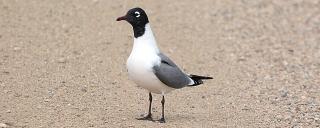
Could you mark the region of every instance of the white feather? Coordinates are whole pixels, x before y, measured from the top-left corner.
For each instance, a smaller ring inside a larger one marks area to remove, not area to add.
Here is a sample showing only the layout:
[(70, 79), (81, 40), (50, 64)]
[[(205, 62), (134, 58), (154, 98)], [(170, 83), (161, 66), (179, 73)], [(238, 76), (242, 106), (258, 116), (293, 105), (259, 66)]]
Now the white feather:
[(133, 48), (129, 57), (127, 61), (127, 67), (129, 75), (129, 78), (133, 80), (137, 85), (148, 90), (150, 92), (161, 94), (164, 94), (169, 92), (173, 90), (174, 88), (169, 87), (161, 82), (156, 76), (153, 71), (153, 67), (154, 65), (158, 65), (162, 62), (158, 54), (160, 52), (157, 46), (156, 41), (153, 34), (151, 29), (149, 23), (145, 25), (145, 33), (141, 36), (137, 38), (134, 38), (134, 43)]

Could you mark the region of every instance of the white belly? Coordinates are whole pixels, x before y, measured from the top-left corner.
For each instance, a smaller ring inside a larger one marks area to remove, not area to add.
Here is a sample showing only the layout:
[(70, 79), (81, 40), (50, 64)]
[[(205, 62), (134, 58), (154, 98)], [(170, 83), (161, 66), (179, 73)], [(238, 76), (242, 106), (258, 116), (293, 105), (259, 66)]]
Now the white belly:
[(157, 56), (146, 56), (143, 58), (137, 58), (137, 56), (133, 56), (131, 54), (127, 61), (127, 67), (129, 75), (129, 78), (134, 81), (137, 85), (151, 92), (159, 94), (165, 94), (173, 90), (174, 88), (169, 87), (161, 82), (155, 75), (152, 68), (154, 63), (156, 63), (156, 62), (158, 58)]
[(131, 79), (139, 86), (146, 89), (151, 92), (160, 94), (164, 94), (169, 92), (173, 90), (174, 88), (169, 87), (164, 84), (157, 78), (153, 72), (153, 68), (152, 70), (154, 64), (160, 64), (161, 60), (160, 59), (157, 55), (159, 52), (159, 50), (156, 45), (156, 41), (155, 40), (149, 24), (146, 24), (145, 28), (145, 32), (143, 36), (136, 38), (134, 38), (134, 43), (132, 51), (127, 61), (127, 67), (129, 75), (130, 80)]

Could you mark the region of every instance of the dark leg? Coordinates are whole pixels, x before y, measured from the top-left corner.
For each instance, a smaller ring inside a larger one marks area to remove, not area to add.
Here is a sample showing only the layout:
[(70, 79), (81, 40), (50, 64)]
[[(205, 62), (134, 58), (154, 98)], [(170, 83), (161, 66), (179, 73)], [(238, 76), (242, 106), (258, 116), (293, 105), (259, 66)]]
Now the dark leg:
[(151, 109), (153, 108), (151, 108), (152, 100), (152, 95), (150, 91), (149, 94), (149, 108), (147, 117), (151, 119), (152, 119)]
[(161, 102), (162, 104), (162, 115), (159, 121), (161, 123), (165, 123), (164, 112), (164, 107), (165, 99), (163, 94)]
[(144, 117), (140, 118), (136, 118), (139, 120), (149, 120), (153, 121), (151, 111), (152, 97), (152, 95), (150, 91), (149, 94), (149, 108), (148, 115)]

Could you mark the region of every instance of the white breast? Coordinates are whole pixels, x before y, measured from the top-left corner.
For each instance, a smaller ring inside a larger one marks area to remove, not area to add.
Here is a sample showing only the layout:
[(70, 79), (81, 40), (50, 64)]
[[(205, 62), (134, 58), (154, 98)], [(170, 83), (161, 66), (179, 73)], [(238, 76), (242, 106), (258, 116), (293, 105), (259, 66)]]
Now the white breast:
[(149, 24), (146, 25), (146, 30), (143, 36), (134, 39), (134, 45), (131, 53), (127, 61), (127, 67), (129, 75), (130, 80), (131, 79), (139, 86), (146, 89), (151, 92), (155, 93), (162, 94), (170, 92), (170, 91), (174, 89), (165, 85), (157, 78), (153, 72), (153, 66), (155, 65), (159, 65), (161, 61), (161, 60), (158, 56), (159, 50), (157, 46), (151, 30)]

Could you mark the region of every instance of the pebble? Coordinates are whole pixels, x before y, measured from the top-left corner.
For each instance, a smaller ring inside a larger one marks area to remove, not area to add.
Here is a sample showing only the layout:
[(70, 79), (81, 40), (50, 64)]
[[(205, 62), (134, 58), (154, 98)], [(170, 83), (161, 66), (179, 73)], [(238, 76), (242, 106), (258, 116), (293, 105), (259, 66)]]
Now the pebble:
[(285, 89), (281, 89), (283, 90), (280, 90), (281, 97), (287, 97), (288, 95), (288, 93), (289, 91)]
[(288, 64), (288, 62), (286, 61), (284, 61), (282, 62), (284, 66), (287, 66)]
[(3, 71), (4, 74), (10, 74), (10, 72), (8, 71)]
[(110, 84), (114, 85), (117, 84), (117, 81), (114, 81)]
[(43, 107), (40, 105), (39, 105), (35, 108), (40, 109)]
[(0, 128), (4, 128), (8, 127), (8, 125), (4, 123), (0, 123)]
[(10, 90), (4, 90), (4, 93), (12, 92)]
[(285, 120), (291, 120), (292, 118), (292, 116), (290, 115), (284, 115), (283, 118)]
[(274, 117), (278, 120), (276, 121), (281, 121), (283, 118), (283, 116), (281, 115), (276, 115), (276, 117)]
[(264, 78), (264, 80), (270, 80), (271, 78), (271, 76), (270, 75), (266, 75)]
[(94, 127), (94, 124), (90, 123), (89, 126), (90, 127)]
[(66, 63), (66, 59), (64, 58), (60, 58), (56, 61), (59, 63)]
[(14, 51), (18, 51), (22, 49), (19, 47), (14, 47), (14, 49), (13, 47)]
[(15, 93), (14, 92), (14, 96), (17, 97), (21, 97), (22, 95), (23, 94)]
[(87, 89), (86, 88), (82, 88), (81, 91), (83, 92), (87, 92)]

